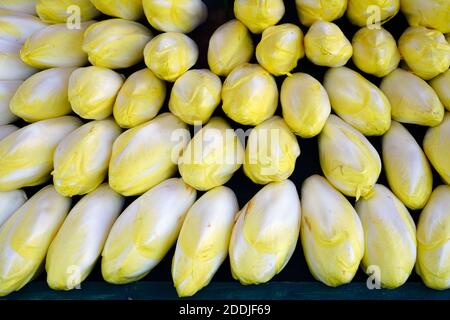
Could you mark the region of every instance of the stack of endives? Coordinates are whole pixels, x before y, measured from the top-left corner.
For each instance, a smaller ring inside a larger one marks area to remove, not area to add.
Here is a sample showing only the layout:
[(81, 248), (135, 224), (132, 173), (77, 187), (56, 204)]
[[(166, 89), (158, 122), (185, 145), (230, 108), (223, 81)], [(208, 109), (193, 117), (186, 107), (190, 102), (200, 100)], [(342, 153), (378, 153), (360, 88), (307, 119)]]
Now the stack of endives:
[[(298, 240), (312, 276), (332, 288), (352, 281), (359, 267), (370, 276), (376, 267), (382, 288), (397, 288), (404, 284), (415, 268), (427, 287), (443, 290), (450, 286), (450, 2), (441, 0), (295, 0), (300, 22), (279, 24), (286, 10), (283, 1), (234, 0), (235, 18), (214, 30), (205, 53), (188, 34), (207, 20), (207, 6), (200, 0), (4, 0), (0, 2), (0, 297), (18, 290), (39, 275), (44, 265), (49, 286), (56, 290), (78, 289), (99, 260), (105, 281), (120, 285), (145, 278), (174, 246), (172, 278), (179, 296), (192, 296), (208, 284), (228, 256), (233, 278), (246, 285), (265, 283), (281, 272), (293, 255), (301, 255), (296, 248)], [(322, 172), (295, 183), (289, 179), (301, 154), (299, 141), (315, 137)], [(262, 188), (245, 204), (229, 187), (224, 186), (241, 167), (244, 174)], [(396, 42), (390, 32), (379, 25), (401, 12), (411, 25)], [(297, 71), (305, 59), (327, 69), (322, 82), (307, 74)], [(345, 16), (361, 29), (349, 40), (334, 21)], [(410, 124), (428, 127), (423, 141), (417, 141), (409, 131)], [(253, 126), (246, 141), (236, 129), (237, 125)], [(376, 149), (368, 136), (380, 136), (381, 148)], [(196, 63), (201, 55), (207, 56), (208, 70)], [(377, 22), (369, 12), (373, 5), (380, 9)], [(421, 210), (416, 225), (408, 210)], [(379, 87), (364, 74), (381, 78)], [(220, 106), (229, 120), (215, 115)], [(382, 170), (387, 178), (386, 186), (379, 183)], [(254, 43), (251, 34), (261, 34), (259, 43)], [(191, 137), (191, 126), (203, 125)], [(356, 68), (346, 67), (351, 58)], [(140, 66), (131, 73), (123, 69)], [(70, 199), (79, 196), (77, 204)]]

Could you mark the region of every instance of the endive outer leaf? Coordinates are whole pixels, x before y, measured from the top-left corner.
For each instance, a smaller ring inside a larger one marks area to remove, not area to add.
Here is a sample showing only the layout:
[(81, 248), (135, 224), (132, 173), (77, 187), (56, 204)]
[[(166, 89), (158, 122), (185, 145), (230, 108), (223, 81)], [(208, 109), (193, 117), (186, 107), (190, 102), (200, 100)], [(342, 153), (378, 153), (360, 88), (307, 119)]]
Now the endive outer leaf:
[(322, 132), (319, 137), (319, 154), (321, 167), (325, 175), (332, 185), (345, 195), (354, 197), (367, 196), (377, 181), (381, 171), (381, 160), (376, 150), (362, 134), (335, 115), (330, 115)]
[(152, 119), (157, 115), (163, 104), (166, 96), (166, 87), (165, 82), (156, 77), (150, 69), (146, 68), (134, 73), (127, 78), (117, 96), (113, 109), (114, 118), (119, 125), (124, 128), (129, 128), (134, 127)]
[(399, 123), (394, 121), (390, 129), (384, 136), (382, 140), (383, 160), (384, 167), (389, 185), (396, 196), (409, 208), (415, 210), (423, 208), (427, 202), (432, 191), (433, 184), (433, 180), (431, 168), (424, 153), (411, 134)]
[(24, 127), (12, 133), (0, 141), (0, 191), (8, 191), (28, 186), (33, 186), (41, 184), (47, 180), (53, 167), (53, 154), (60, 141), (67, 135), (81, 125), (81, 121), (78, 118), (68, 116), (64, 117), (40, 121)]
[(59, 117), (69, 114), (72, 110), (68, 97), (68, 89), (69, 79), (72, 73), (76, 69), (72, 68), (53, 68), (36, 73), (23, 82), (16, 91), (10, 102), (10, 110), (16, 115), (28, 122), (32, 122)]
[(214, 117), (194, 136), (185, 149), (179, 163), (179, 171), (184, 181), (193, 187), (198, 190), (208, 190), (221, 185), (225, 184), (240, 167), (244, 159), (244, 149), (236, 134), (226, 121), (218, 117)]
[(21, 45), (17, 43), (6, 40), (0, 38), (0, 70), (3, 70), (0, 74), (0, 81), (13, 81), (24, 80), (39, 70), (27, 64), (22, 60), (20, 55)]
[(437, 95), (431, 87), (424, 80), (409, 72), (398, 68), (384, 78), (381, 83), (380, 88), (388, 98), (391, 104), (391, 109), (392, 119), (399, 122), (416, 124), (424, 126), (435, 126), (441, 123), (444, 115), (444, 108)]
[(385, 187), (377, 184), (374, 188), (373, 193), (366, 199), (360, 199), (356, 205), (356, 210), (361, 220), (362, 226), (364, 230), (365, 246), (365, 250), (362, 262), (362, 267), (365, 272), (372, 266), (378, 267), (379, 271), (381, 286), (387, 288), (396, 288), (404, 284), (410, 275), (414, 267), (416, 259), (416, 230), (414, 222), (405, 206), (402, 203), (391, 191)]
[(172, 89), (168, 106), (171, 112), (185, 122), (192, 125), (200, 123), (205, 123), (208, 121), (221, 100), (222, 83), (219, 77), (207, 69), (199, 69), (195, 70), (190, 70), (185, 73), (176, 80)]
[(209, 41), (207, 57), (209, 66), (212, 72), (220, 76), (227, 76), (233, 69), (242, 64), (249, 62), (253, 55), (254, 50), (254, 46), (249, 32), (245, 25), (238, 20), (234, 19), (227, 22), (214, 31)]
[(295, 73), (291, 76), (287, 77), (283, 82), (280, 95), (283, 117), (286, 123), (294, 133), (304, 138), (310, 138), (319, 134), (322, 130), (331, 111), (331, 107), (328, 95), (325, 89), (318, 80), (305, 73)]
[(36, 12), (35, 8), (37, 0), (2, 0), (0, 4), (0, 8), (24, 13), (34, 15)]
[(177, 292), (180, 297), (189, 296), (193, 295), (202, 288), (208, 285), (214, 275), (227, 256), (230, 239), (236, 215), (239, 209), (236, 197), (234, 193), (231, 189), (222, 186), (214, 188), (206, 193), (199, 199), (194, 204), (189, 210), (183, 223), (177, 243), (172, 265), (172, 275)]
[(382, 135), (390, 128), (391, 122), (391, 109), (390, 102), (381, 90), (358, 73), (346, 67), (330, 68), (326, 73), (324, 80), (324, 84), (329, 96), (333, 110), (344, 120), (366, 136)]
[(300, 154), (300, 147), (296, 137), (290, 130), (282, 118), (275, 116), (256, 126), (251, 132), (247, 144), (245, 152), (244, 173), (254, 182), (260, 184), (264, 184), (275, 181), (281, 181), (287, 179), (294, 171), (296, 161)]
[(124, 198), (115, 193), (107, 184), (103, 184), (80, 200), (72, 209), (53, 240), (49, 248), (46, 261), (47, 282), (50, 288), (57, 290), (70, 290), (78, 286), (89, 275), (101, 253), (109, 232), (114, 222), (118, 217), (124, 203)]
[(347, 0), (295, 0), (298, 15), (301, 23), (306, 26), (311, 26), (315, 22), (319, 20), (328, 21), (332, 21), (337, 19), (343, 16), (346, 10), (347, 6)]
[(84, 65), (88, 62), (87, 55), (82, 49), (84, 34), (87, 27), (93, 23), (92, 21), (82, 23), (78, 29), (69, 29), (65, 23), (50, 25), (35, 32), (28, 38), (20, 51), (20, 57), (25, 63), (36, 68), (42, 69), (56, 67), (80, 67)]
[(252, 33), (260, 33), (270, 26), (276, 25), (283, 16), (285, 12), (284, 2), (281, 0), (262, 1), (258, 0), (234, 0), (234, 14), (241, 22), (245, 24)]
[(17, 126), (8, 124), (9, 125), (0, 125), (0, 140), (1, 140), (19, 129)]
[(151, 40), (152, 34), (150, 30), (142, 24), (132, 21), (121, 19), (109, 19), (93, 24), (87, 28), (84, 35), (83, 50), (88, 54), (88, 58), (91, 63), (96, 66), (114, 69), (127, 68), (132, 66), (143, 60), (142, 52), (147, 42)]
[(246, 64), (236, 67), (227, 77), (223, 85), (222, 92), (222, 98), (223, 102), (222, 107), (226, 115), (234, 121), (244, 125), (257, 125), (273, 116), (276, 110), (278, 102), (278, 89), (273, 76), (260, 66), (256, 64)]
[(127, 196), (141, 194), (168, 178), (175, 174), (181, 153), (188, 143), (190, 139), (190, 134), (185, 124), (172, 114), (168, 113), (163, 113), (152, 120), (137, 127), (127, 130), (117, 138), (113, 145), (113, 149), (109, 169), (109, 182), (111, 187), (119, 193)]
[(11, 217), (0, 229), (0, 296), (5, 296), (12, 292), (20, 289), (35, 277), (44, 259), (51, 242), (65, 218), (70, 208), (71, 201), (57, 193), (51, 185), (42, 189), (31, 198), (11, 216)]
[(136, 281), (144, 277), (159, 263), (176, 241), (184, 220), (185, 215), (196, 199), (196, 191), (178, 178), (172, 178), (161, 183), (148, 191), (132, 203), (118, 218), (112, 228), (105, 245), (102, 255), (102, 273), (105, 280), (111, 283), (122, 284)]
[(417, 230), (418, 252), (416, 267), (416, 271), (421, 277), (426, 286), (435, 289), (443, 290), (450, 288), (450, 205), (450, 186), (439, 186), (433, 192), (429, 202), (422, 212), (419, 219)]
[(304, 181), (302, 188), (302, 205), (301, 240), (304, 254), (310, 271), (315, 278), (329, 286), (335, 287), (350, 282), (356, 273), (364, 253), (364, 238), (363, 229), (357, 213), (345, 197), (330, 185), (326, 179), (318, 175), (314, 175)]
[(206, 5), (200, 0), (143, 0), (142, 2), (145, 14), (147, 19), (152, 26), (159, 31), (189, 33), (206, 20), (208, 13)]
[(53, 181), (56, 189), (60, 194), (67, 196), (82, 195), (90, 192), (94, 190), (102, 183), (106, 176), (111, 155), (113, 143), (122, 131), (112, 119), (108, 119), (89, 122), (72, 132), (61, 141), (55, 151), (53, 159), (54, 159)]
[(10, 102), (15, 93), (17, 89), (22, 83), (22, 81), (0, 81), (0, 125), (10, 124), (19, 118), (11, 112), (10, 107)]
[(241, 210), (231, 236), (229, 251), (232, 275), (243, 284), (258, 284), (267, 282), (282, 270), (287, 264), (295, 249), (299, 234), (301, 215), (300, 203), (296, 187), (289, 179), (284, 181), (271, 183), (262, 188)]
[(429, 128), (425, 136), (423, 144), (424, 149), (425, 153), (433, 166), (445, 182), (450, 185), (450, 114), (448, 111), (444, 117), (443, 121), (440, 125), (433, 128)]
[(22, 190), (18, 189), (20, 190), (16, 190), (0, 192), (0, 228), (9, 218), (9, 217), (13, 215), (15, 211), (21, 207), (28, 199), (26, 193)]

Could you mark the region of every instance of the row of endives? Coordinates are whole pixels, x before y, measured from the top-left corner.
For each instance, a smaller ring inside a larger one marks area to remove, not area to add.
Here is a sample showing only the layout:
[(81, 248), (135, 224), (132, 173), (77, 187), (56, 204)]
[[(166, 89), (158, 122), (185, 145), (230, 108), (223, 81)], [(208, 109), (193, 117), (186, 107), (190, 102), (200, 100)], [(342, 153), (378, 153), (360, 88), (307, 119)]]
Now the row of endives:
[[(52, 176), (56, 190), (64, 196), (83, 195), (93, 190), (103, 182), (108, 174), (110, 186), (117, 192), (125, 196), (140, 195), (164, 180), (176, 174), (177, 169), (186, 183), (198, 190), (204, 191), (226, 184), (243, 163), (243, 171), (254, 183), (263, 184), (285, 180), (293, 173), (300, 149), (297, 139), (282, 118), (275, 116), (258, 125), (250, 132), (245, 150), (237, 133), (222, 118), (214, 117), (190, 139), (190, 134), (186, 124), (170, 113), (163, 113), (147, 123), (123, 132), (112, 119), (92, 121), (82, 125), (78, 118), (68, 116), (36, 122), (20, 129), (13, 126), (0, 127), (7, 134), (0, 142), (0, 191), (5, 192), (44, 183)], [(424, 207), (432, 191), (433, 181), (431, 167), (427, 158), (446, 183), (450, 183), (449, 145), (450, 141), (450, 113), (446, 113), (441, 124), (428, 129), (423, 142), (424, 151), (404, 126), (394, 120), (382, 140), (382, 159), (366, 137), (357, 130), (335, 115), (329, 115), (319, 136), (318, 142), (321, 168), (328, 179), (338, 190), (348, 196), (359, 198), (367, 196), (372, 190), (380, 175), (383, 161), (389, 185), (395, 194), (409, 209), (420, 209)]]
[[(110, 16), (133, 20), (137, 20), (145, 15), (151, 25), (156, 29), (162, 31), (190, 32), (205, 20), (207, 16), (207, 8), (201, 0), (64, 0), (57, 1), (49, 0), (3, 0), (0, 8), (5, 8), (30, 14), (36, 14), (44, 21), (51, 23), (65, 22), (72, 13), (66, 9), (71, 5), (77, 5), (80, 11), (80, 17), (83, 21), (92, 19), (103, 13)], [(445, 0), (342, 0), (295, 0), (300, 21), (304, 26), (309, 26), (318, 20), (331, 21), (338, 19), (346, 13), (350, 22), (358, 26), (365, 26), (368, 20), (377, 18), (381, 22), (387, 22), (401, 10), (408, 20), (409, 24), (415, 26), (419, 25), (439, 30), (444, 33), (450, 32), (448, 4)], [(278, 23), (285, 13), (284, 0), (272, 0), (268, 2), (263, 2), (256, 0), (235, 0), (234, 5), (234, 13), (253, 33), (260, 33), (267, 28)], [(367, 10), (372, 6), (376, 6), (380, 9), (377, 16), (373, 18), (374, 10)]]
[(44, 259), (48, 285), (55, 290), (68, 290), (78, 287), (88, 276), (101, 255), (101, 271), (105, 280), (115, 284), (124, 284), (142, 279), (159, 263), (176, 242), (176, 247), (172, 262), (172, 277), (179, 296), (191, 296), (208, 284), (229, 253), (232, 276), (243, 284), (258, 284), (267, 282), (282, 270), (294, 253), (299, 233), (304, 254), (310, 271), (317, 280), (334, 287), (351, 282), (359, 266), (369, 275), (377, 267), (377, 279), (384, 288), (396, 288), (405, 283), (414, 267), (427, 286), (437, 289), (450, 288), (449, 260), (450, 186), (441, 186), (436, 188), (420, 217), (417, 229), (407, 209), (391, 191), (382, 185), (376, 185), (369, 196), (358, 200), (355, 207), (323, 177), (315, 175), (305, 180), (300, 201), (295, 185), (289, 179), (265, 185), (240, 211), (233, 190), (223, 186), (212, 189), (196, 200), (196, 191), (177, 177), (165, 180), (138, 198), (121, 213), (124, 199), (105, 184), (85, 196), (70, 210), (71, 199), (58, 194), (52, 185), (45, 187), (28, 200), (21, 194), (1, 195), (0, 209), (14, 212), (0, 228), (0, 295), (6, 295), (21, 288), (38, 275)]
[[(256, 58), (261, 65), (275, 76), (287, 74), (296, 66), (299, 59), (306, 55), (314, 64), (332, 67), (343, 66), (352, 56), (357, 68), (380, 77), (388, 74), (397, 67), (402, 56), (407, 67), (417, 75), (426, 80), (432, 79), (448, 69), (450, 62), (450, 48), (443, 34), (450, 32), (450, 5), (444, 0), (403, 0), (402, 8), (411, 25), (401, 36), (397, 46), (391, 34), (380, 26), (375, 28), (365, 25), (377, 16), (369, 9), (374, 5), (381, 10), (379, 19), (384, 22), (390, 19), (400, 10), (400, 0), (379, 0), (359, 1), (335, 0), (331, 3), (320, 0), (314, 1), (297, 0), (300, 21), (310, 28), (305, 36), (298, 26), (291, 24), (275, 25), (285, 13), (283, 0), (273, 0), (270, 4), (253, 0), (235, 0), (234, 5), (236, 19), (220, 27), (212, 36), (208, 53), (208, 60), (211, 70), (219, 75), (226, 75), (238, 63), (248, 62), (255, 50), (247, 28), (254, 33), (262, 33), (262, 38), (256, 49)], [(35, 6), (40, 19), (31, 15), (8, 10), (18, 8), (7, 2), (0, 5), (0, 24), (4, 26), (0, 33), (2, 41), (2, 64), (8, 72), (2, 75), (2, 80), (23, 80), (40, 68), (84, 66), (89, 60), (95, 66), (115, 69), (129, 67), (143, 60), (142, 51), (148, 42), (144, 55), (149, 68), (165, 80), (173, 81), (194, 64), (198, 54), (197, 46), (183, 33), (190, 32), (206, 19), (206, 7), (201, 0), (121, 1), (87, 0), (68, 0), (60, 1), (40, 0)], [(355, 35), (351, 43), (333, 21), (343, 15), (346, 9), (351, 22), (362, 27)], [(75, 28), (67, 28), (66, 21), (70, 21), (71, 5), (77, 6), (83, 22)], [(165, 32), (154, 38), (150, 30), (140, 23), (133, 21), (141, 16), (144, 11), (155, 29)], [(100, 13), (94, 6), (115, 18), (97, 22), (91, 20)], [(243, 36), (238, 41), (229, 42), (230, 34)], [(158, 51), (169, 46), (171, 50)], [(114, 8), (124, 14), (116, 14)], [(53, 45), (44, 46), (43, 41)], [(167, 66), (160, 65), (163, 60)]]

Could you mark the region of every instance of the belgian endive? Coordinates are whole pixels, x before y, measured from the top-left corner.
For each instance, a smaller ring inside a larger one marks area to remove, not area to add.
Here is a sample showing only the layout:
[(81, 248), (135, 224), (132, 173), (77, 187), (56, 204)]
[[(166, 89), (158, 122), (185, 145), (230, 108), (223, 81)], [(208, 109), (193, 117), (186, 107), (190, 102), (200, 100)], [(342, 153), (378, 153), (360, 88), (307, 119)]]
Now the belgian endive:
[(441, 32), (423, 27), (410, 27), (400, 36), (398, 43), (399, 50), (408, 67), (412, 70), (413, 73), (426, 80), (429, 80), (444, 72), (450, 68), (450, 45), (446, 40), (444, 36)]
[(267, 282), (282, 270), (287, 264), (295, 249), (299, 234), (301, 215), (301, 210), (299, 198), (295, 185), (289, 180), (271, 183), (262, 188), (242, 209), (238, 214), (238, 218), (232, 232), (229, 250), (232, 276), (243, 284), (258, 284)]
[(379, 28), (364, 27), (357, 31), (353, 37), (352, 41), (353, 53), (352, 60), (359, 69), (366, 73), (372, 74), (378, 77), (384, 77), (396, 69), (400, 61), (400, 55), (395, 38), (385, 29), (380, 26)]
[(184, 34), (175, 32), (166, 32), (158, 35), (148, 42), (144, 49), (144, 55), (145, 63), (152, 72), (161, 79), (166, 81), (173, 82), (179, 77), (196, 64), (199, 54), (199, 50), (197, 45), (191, 38)]
[(84, 33), (87, 27), (93, 23), (93, 21), (81, 23), (80, 28), (71, 29), (67, 27), (66, 23), (50, 25), (35, 32), (28, 38), (20, 51), (20, 57), (25, 63), (36, 68), (42, 69), (56, 67), (79, 67), (85, 65), (88, 61), (87, 54), (82, 50), (82, 46), (84, 37)]
[(89, 0), (98, 10), (107, 15), (124, 19), (131, 20), (139, 20), (143, 15), (143, 7), (142, 0)]
[(383, 134), (390, 128), (391, 122), (391, 109), (390, 102), (381, 90), (358, 73), (346, 67), (330, 68), (326, 73), (324, 80), (324, 87), (326, 88), (333, 110), (344, 120), (362, 133), (367, 136), (377, 135), (378, 136)]
[(124, 80), (122, 75), (108, 68), (92, 66), (75, 69), (69, 79), (68, 92), (68, 98), (74, 112), (78, 114), (81, 118), (100, 120), (109, 117), (113, 112), (113, 107), (117, 96), (123, 84)]
[(16, 189), (27, 186), (32, 186), (40, 184), (47, 180), (53, 167), (53, 154), (60, 141), (67, 135), (81, 125), (81, 121), (78, 118), (67, 116), (58, 118), (40, 121), (26, 126), (12, 133), (0, 141), (0, 191), (7, 191)]
[(390, 101), (392, 118), (394, 120), (405, 123), (410, 123), (425, 126), (435, 126), (442, 122), (444, 112), (444, 108), (437, 95), (428, 83), (417, 76), (405, 70), (398, 68), (384, 78), (380, 85), (380, 88)]
[(381, 172), (381, 160), (376, 150), (362, 134), (335, 115), (330, 115), (322, 132), (319, 138), (319, 148), (320, 164), (323, 171), (328, 180), (340, 191), (346, 195), (358, 198), (367, 195), (376, 183)]
[(254, 183), (265, 184), (274, 181), (281, 181), (286, 179), (294, 172), (296, 161), (300, 154), (300, 147), (296, 137), (291, 131), (283, 119), (279, 116), (275, 116), (254, 127), (249, 136), (245, 152), (245, 161), (243, 167), (245, 173)]
[(152, 38), (152, 34), (148, 28), (141, 24), (136, 22), (122, 19), (108, 19), (93, 24), (87, 28), (84, 36), (83, 49), (88, 55), (88, 59), (93, 65), (113, 69), (128, 68), (138, 63), (143, 60), (143, 50), (148, 41)]
[(406, 17), (410, 25), (415, 26), (423, 26), (441, 31), (442, 33), (446, 33), (450, 32), (450, 3), (446, 0), (429, 0), (425, 1), (419, 0), (401, 0), (401, 11)]
[(16, 115), (28, 122), (33, 122), (63, 116), (72, 112), (68, 97), (68, 89), (69, 79), (74, 69), (72, 68), (54, 68), (42, 71), (33, 75), (24, 81), (18, 88), (10, 102), (10, 110)]
[(198, 69), (188, 71), (179, 77), (175, 82), (171, 91), (169, 103), (168, 102), (169, 109), (172, 113), (188, 124), (194, 125), (197, 123), (205, 123), (208, 121), (221, 100), (221, 96), (222, 84), (220, 79), (217, 75), (206, 69)]
[(180, 297), (189, 296), (193, 295), (202, 288), (208, 285), (214, 275), (227, 256), (228, 252), (229, 243), (236, 215), (239, 209), (236, 197), (233, 191), (226, 187), (221, 186), (213, 189), (204, 194), (201, 198), (197, 200), (189, 210), (183, 223), (177, 243), (172, 265), (172, 276), (177, 292)]
[(52, 173), (55, 187), (58, 192), (66, 196), (82, 195), (92, 191), (103, 182), (106, 176), (111, 155), (113, 143), (122, 131), (112, 119), (105, 120), (91, 121), (72, 132), (61, 141), (56, 149), (53, 157), (54, 163), (54, 169)]
[(226, 115), (234, 121), (244, 125), (250, 125), (255, 126), (272, 117), (276, 110), (278, 102), (278, 89), (275, 81), (272, 75), (259, 65), (246, 63), (238, 66), (227, 76), (223, 85), (222, 92), (222, 99), (223, 101), (222, 108)]
[(157, 30), (167, 32), (174, 32), (189, 33), (206, 20), (208, 12), (206, 5), (200, 0), (143, 0), (142, 3), (145, 15), (149, 23)]
[(165, 82), (156, 77), (150, 69), (145, 68), (130, 75), (126, 80), (117, 95), (113, 109), (114, 118), (119, 125), (124, 128), (131, 128), (139, 125), (154, 118), (160, 110), (164, 102), (166, 95), (166, 87)]
[(40, 19), (47, 22), (52, 23), (64, 23), (67, 21), (74, 20), (76, 16), (81, 21), (91, 20), (100, 14), (100, 13), (89, 0), (36, 0), (36, 12)]
[(448, 70), (438, 76), (432, 80), (431, 80), (430, 84), (440, 99), (445, 108), (449, 111), (450, 111), (450, 69), (448, 69)]
[(50, 288), (57, 290), (70, 290), (78, 286), (89, 275), (101, 253), (111, 227), (121, 211), (124, 202), (123, 198), (112, 190), (107, 184), (103, 184), (92, 192), (82, 198), (73, 208), (70, 212), (50, 245), (47, 256), (45, 268), (47, 273), (47, 282)]
[(5, 223), (14, 212), (24, 204), (27, 199), (27, 195), (24, 191), (19, 189), (20, 190), (4, 191), (0, 192), (0, 227)]
[(38, 18), (32, 15), (10, 10), (2, 9), (0, 4), (0, 38), (20, 44), (24, 43), (28, 37), (32, 35), (34, 32), (47, 26), (47, 24), (43, 22)]
[(173, 245), (177, 238), (187, 212), (196, 199), (196, 191), (178, 178), (171, 178), (154, 187), (134, 201), (119, 217), (114, 224), (108, 237), (102, 255), (102, 273), (105, 280), (110, 283), (121, 284), (136, 281), (146, 276), (162, 259)]
[(442, 290), (450, 288), (450, 192), (450, 186), (439, 186), (434, 190), (428, 203), (422, 212), (419, 219), (417, 230), (418, 252), (416, 267), (416, 271), (421, 277), (426, 286), (434, 289), (438, 289)]
[(258, 0), (236, 0), (234, 3), (234, 16), (247, 26), (252, 33), (260, 33), (270, 26), (276, 25), (283, 16), (285, 12), (284, 2), (281, 0), (262, 1)]
[(319, 20), (326, 21), (332, 21), (337, 19), (343, 16), (346, 10), (347, 6), (347, 0), (295, 0), (297, 11), (301, 24), (307, 26), (311, 26), (315, 22)]
[(400, 0), (348, 0), (348, 4), (346, 14), (351, 23), (359, 26), (374, 25), (378, 25), (388, 21), (395, 16), (398, 12), (400, 8)]
[(363, 270), (369, 274), (377, 268), (375, 275), (378, 276), (382, 287), (389, 288), (396, 288), (404, 284), (410, 275), (414, 267), (416, 259), (416, 230), (414, 222), (407, 209), (402, 203), (390, 190), (383, 186), (376, 184), (372, 193), (365, 199), (360, 199), (356, 205), (356, 210), (360, 218), (364, 232), (365, 248), (362, 264)]
[(384, 167), (389, 185), (396, 196), (409, 208), (414, 210), (423, 208), (427, 202), (432, 190), (433, 184), (433, 180), (431, 168), (424, 153), (414, 138), (408, 131), (408, 130), (399, 123), (394, 121), (389, 131), (382, 137), (382, 154)]
[(297, 66), (298, 60), (302, 58), (305, 55), (303, 43), (303, 33), (299, 27), (293, 24), (287, 23), (269, 27), (263, 31), (261, 40), (256, 48), (256, 57), (259, 64), (275, 76), (279, 76), (287, 74)]
[(244, 159), (244, 149), (238, 137), (234, 131), (225, 120), (218, 117), (214, 117), (196, 134), (186, 147), (179, 161), (179, 171), (184, 181), (193, 187), (198, 190), (208, 190), (226, 183), (241, 166)]
[(329, 98), (327, 92), (320, 82), (311, 76), (305, 73), (295, 73), (285, 78), (281, 87), (280, 98), (282, 109), (283, 118), (292, 131), (297, 135), (304, 138), (310, 138), (319, 134), (322, 130), (331, 111), (331, 107)]
[(307, 58), (316, 65), (320, 66), (337, 67), (345, 65), (351, 57), (353, 53), (353, 50), (350, 42), (340, 28), (335, 23), (323, 21), (320, 20), (313, 23), (306, 34), (304, 39), (305, 51)]
[(433, 128), (429, 128), (425, 136), (423, 143), (424, 150), (426, 155), (430, 161), (433, 166), (445, 182), (450, 185), (450, 114), (448, 111), (444, 117), (443, 122), (439, 125)]
[(0, 229), (0, 296), (5, 296), (12, 292), (20, 289), (36, 276), (44, 260), (51, 242), (64, 220), (70, 208), (71, 201), (56, 192), (56, 190), (50, 185), (42, 189), (31, 198), (11, 216), (11, 217)]
[(302, 188), (302, 209), (301, 240), (304, 254), (310, 271), (315, 278), (329, 286), (335, 287), (350, 282), (356, 273), (364, 253), (364, 236), (361, 222), (355, 210), (346, 198), (329, 184), (326, 178), (315, 175), (304, 181)]
[(190, 139), (190, 134), (185, 124), (176, 117), (170, 113), (163, 113), (152, 120), (132, 129), (127, 130), (117, 138), (113, 145), (112, 155), (109, 166), (109, 182), (112, 188), (119, 193), (127, 196), (141, 194), (168, 178), (175, 174), (177, 168), (177, 164), (181, 153), (188, 143)]
[(207, 56), (209, 68), (216, 74), (220, 76), (227, 76), (235, 68), (241, 64), (248, 63), (253, 55), (254, 47), (250, 33), (244, 24), (238, 20), (234, 19), (227, 22), (215, 30), (209, 41)]

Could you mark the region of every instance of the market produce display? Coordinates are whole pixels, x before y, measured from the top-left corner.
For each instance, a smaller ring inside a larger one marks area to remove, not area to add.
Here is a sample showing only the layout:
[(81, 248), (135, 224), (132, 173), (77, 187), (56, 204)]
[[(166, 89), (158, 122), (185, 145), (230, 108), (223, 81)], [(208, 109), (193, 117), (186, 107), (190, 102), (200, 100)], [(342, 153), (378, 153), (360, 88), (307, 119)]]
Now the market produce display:
[[(227, 263), (229, 274), (243, 285), (263, 284), (282, 274), (292, 257), (306, 261), (303, 266), (313, 278), (332, 288), (349, 283), (358, 275), (376, 276), (382, 288), (397, 289), (415, 276), (431, 289), (450, 290), (450, 0), (285, 0), (229, 0), (228, 17), (211, 11), (207, 0), (4, 0), (0, 2), (0, 297), (18, 291), (37, 277), (44, 277), (52, 290), (71, 290), (83, 285), (98, 265), (102, 279), (112, 284), (125, 284), (152, 277), (152, 270), (165, 259), (170, 259), (174, 290), (181, 297), (192, 296), (207, 286)], [(390, 20), (404, 19), (405, 29), (390, 28)], [(201, 26), (212, 23), (215, 27), (207, 34)]]

